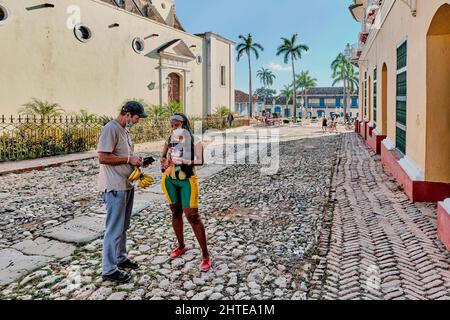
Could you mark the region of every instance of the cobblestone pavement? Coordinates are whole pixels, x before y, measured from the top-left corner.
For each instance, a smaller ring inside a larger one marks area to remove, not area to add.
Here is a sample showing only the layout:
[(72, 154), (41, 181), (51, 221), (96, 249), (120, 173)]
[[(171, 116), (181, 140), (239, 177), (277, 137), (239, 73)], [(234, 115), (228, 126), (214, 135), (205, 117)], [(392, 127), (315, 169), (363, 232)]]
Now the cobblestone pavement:
[[(259, 165), (233, 165), (201, 182), (200, 208), (207, 232), (210, 251), (214, 262), (213, 270), (203, 273), (199, 270), (201, 254), (189, 224), (185, 222), (186, 245), (191, 249), (180, 258), (172, 261), (167, 257), (176, 244), (170, 220), (170, 213), (165, 201), (155, 200), (153, 205), (134, 216), (129, 233), (129, 255), (142, 265), (139, 270), (131, 272), (133, 282), (120, 286), (101, 280), (101, 239), (77, 247), (73, 254), (60, 260), (53, 260), (23, 277), (6, 286), (0, 287), (0, 299), (238, 299), (305, 299), (312, 266), (308, 259), (315, 250), (320, 232), (323, 213), (329, 198), (332, 171), (334, 167), (339, 138), (335, 134), (324, 137), (288, 141), (281, 143), (280, 171), (274, 176), (261, 175)], [(84, 184), (85, 188), (78, 191), (83, 196), (90, 193), (94, 185), (96, 166), (90, 161), (63, 166), (52, 170), (61, 170), (63, 179)], [(46, 177), (37, 175), (31, 184), (18, 189), (32, 194), (33, 183), (39, 184)], [(98, 205), (96, 197), (87, 199), (83, 207), (85, 212)], [(25, 173), (8, 177), (10, 183), (32, 177)], [(56, 186), (45, 197), (57, 196), (61, 189)], [(72, 195), (66, 194), (55, 202), (68, 202)], [(1, 187), (13, 193), (8, 183)], [(65, 212), (67, 208), (58, 208), (58, 213)], [(310, 129), (320, 136), (320, 129)], [(292, 131), (301, 130), (297, 128), (288, 128)], [(43, 204), (35, 203), (36, 209)], [(49, 180), (53, 184), (59, 180)], [(50, 210), (43, 210), (43, 215)]]
[[(97, 189), (98, 163), (97, 159), (92, 159), (68, 163), (58, 167), (50, 167), (45, 170), (6, 174), (0, 177), (0, 200), (2, 204), (0, 208), (0, 249), (10, 247), (20, 241), (40, 236), (48, 228), (71, 220), (75, 218), (95, 211), (102, 207), (102, 200)], [(158, 178), (157, 167), (145, 170)]]
[(332, 200), (328, 210), (329, 214), (325, 219), (318, 251), (315, 257), (316, 267), (308, 296), (314, 299), (450, 299), (450, 254), (437, 239), (436, 222), (436, 206), (431, 204), (412, 204), (389, 174), (384, 171), (378, 157), (364, 143), (360, 137), (353, 133), (342, 136), (340, 153), (333, 181)]

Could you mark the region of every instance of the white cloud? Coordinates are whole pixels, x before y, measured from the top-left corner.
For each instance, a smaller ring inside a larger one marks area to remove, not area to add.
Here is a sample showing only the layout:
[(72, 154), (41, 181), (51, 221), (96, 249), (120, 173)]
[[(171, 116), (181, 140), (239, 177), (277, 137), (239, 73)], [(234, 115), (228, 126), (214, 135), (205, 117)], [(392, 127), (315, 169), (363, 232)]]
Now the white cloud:
[(274, 71), (283, 72), (287, 72), (291, 71), (291, 66), (290, 68), (287, 64), (286, 66), (276, 63), (272, 62), (266, 67)]

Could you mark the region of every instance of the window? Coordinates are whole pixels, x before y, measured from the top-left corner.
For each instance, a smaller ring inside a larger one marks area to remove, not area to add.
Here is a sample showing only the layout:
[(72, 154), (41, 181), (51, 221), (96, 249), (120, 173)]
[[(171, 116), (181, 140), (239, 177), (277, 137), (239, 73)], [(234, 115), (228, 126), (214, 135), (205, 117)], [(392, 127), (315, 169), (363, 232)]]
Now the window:
[(226, 84), (226, 68), (225, 66), (221, 66), (221, 86), (225, 86)]
[(325, 100), (325, 104), (329, 106), (333, 106), (335, 105), (337, 100), (333, 98), (326, 98)]
[(92, 37), (92, 32), (89, 27), (86, 26), (86, 25), (79, 23), (81, 24), (77, 24), (74, 28), (74, 32), (75, 36), (79, 41), (84, 42), (88, 42)]
[(339, 107), (341, 106), (341, 98), (336, 98), (336, 106)]
[(135, 38), (133, 41), (132, 46), (135, 52), (139, 54), (143, 52), (145, 48), (145, 44), (143, 40), (140, 38)]
[(320, 98), (320, 106), (325, 106), (325, 102), (324, 98)]
[(396, 95), (396, 148), (405, 155), (406, 152), (406, 131), (407, 109), (407, 41), (404, 41), (397, 49), (397, 72)]
[(352, 107), (353, 107), (357, 108), (358, 106), (358, 98), (356, 97), (352, 97)]
[(375, 126), (376, 126), (377, 118), (377, 68), (375, 68), (374, 71), (373, 91), (373, 121)]
[(8, 10), (7, 9), (7, 8), (2, 5), (0, 5), (0, 25), (5, 24), (8, 19), (10, 15)]
[(367, 93), (367, 72), (365, 72), (364, 75), (364, 103), (363, 101), (364, 105), (364, 117), (367, 117), (367, 98), (368, 100)]

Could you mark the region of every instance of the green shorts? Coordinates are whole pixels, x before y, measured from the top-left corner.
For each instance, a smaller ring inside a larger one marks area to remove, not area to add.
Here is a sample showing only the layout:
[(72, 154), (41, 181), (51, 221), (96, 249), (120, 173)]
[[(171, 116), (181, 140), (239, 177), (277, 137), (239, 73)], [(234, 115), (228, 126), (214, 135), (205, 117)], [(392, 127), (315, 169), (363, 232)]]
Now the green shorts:
[(183, 208), (198, 208), (199, 192), (198, 178), (194, 175), (189, 178), (190, 179), (182, 180), (173, 179), (164, 173), (162, 177), (161, 185), (165, 195), (170, 205), (180, 203)]

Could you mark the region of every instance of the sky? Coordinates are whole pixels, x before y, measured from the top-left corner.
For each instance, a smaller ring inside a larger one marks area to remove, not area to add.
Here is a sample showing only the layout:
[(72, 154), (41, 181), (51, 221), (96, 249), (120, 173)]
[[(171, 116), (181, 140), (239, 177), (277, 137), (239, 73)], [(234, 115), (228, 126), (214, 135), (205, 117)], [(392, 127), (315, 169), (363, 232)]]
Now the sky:
[[(285, 65), (282, 56), (276, 56), (276, 49), (282, 42), (280, 37), (291, 37), (294, 33), (298, 33), (299, 42), (309, 45), (309, 50), (296, 65), (296, 74), (303, 70), (309, 70), (311, 75), (317, 79), (318, 86), (332, 86), (332, 81), (330, 64), (339, 52), (343, 51), (347, 43), (353, 44), (357, 42), (357, 36), (361, 26), (353, 19), (348, 9), (351, 0), (175, 0), (177, 14), (184, 28), (190, 33), (199, 33), (212, 31), (238, 43), (240, 34), (246, 35), (251, 33), (255, 42), (260, 43), (265, 49), (257, 61), (252, 55), (253, 83), (254, 89), (262, 86), (256, 76), (256, 71), (262, 67), (270, 68), (276, 76), (273, 87), (278, 92), (285, 85), (292, 83), (291, 63)], [(236, 62), (235, 88), (248, 93), (248, 62), (244, 57), (240, 62)]]

